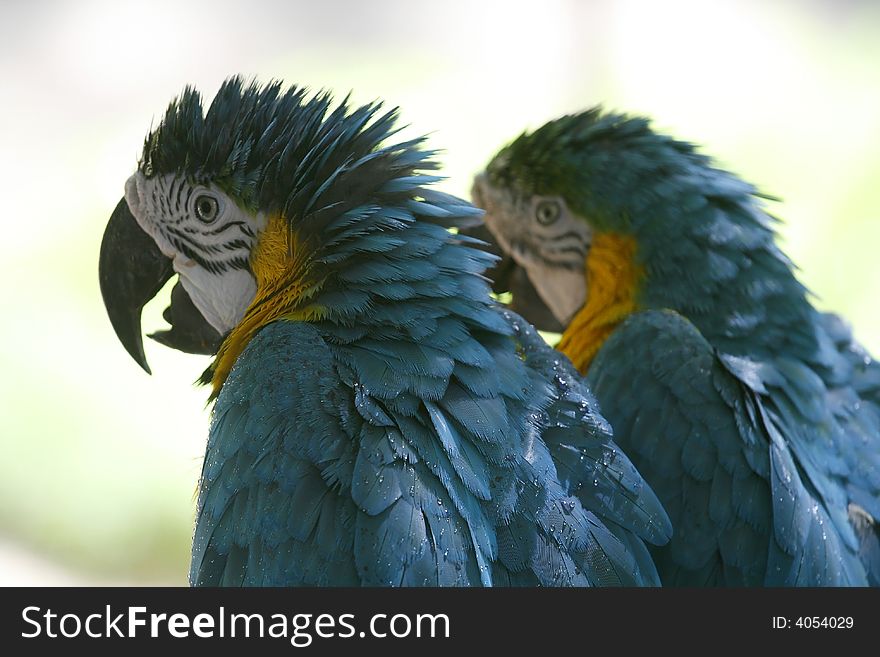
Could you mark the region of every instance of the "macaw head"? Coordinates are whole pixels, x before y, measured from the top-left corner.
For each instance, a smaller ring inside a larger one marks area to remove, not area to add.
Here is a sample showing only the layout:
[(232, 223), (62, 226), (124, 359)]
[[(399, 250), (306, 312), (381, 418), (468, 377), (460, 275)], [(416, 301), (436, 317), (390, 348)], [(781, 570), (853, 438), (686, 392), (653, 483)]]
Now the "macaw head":
[(647, 134), (647, 121), (606, 114), (595, 108), (579, 114), (567, 116), (548, 123), (531, 133), (525, 133), (499, 152), (475, 180), (472, 193), (475, 203), (486, 210), (486, 225), (501, 245), (527, 273), (558, 320), (567, 325), (586, 301), (589, 293), (589, 282), (585, 278), (585, 261), (597, 234), (631, 235), (629, 182), (640, 173), (640, 163), (650, 165), (651, 161), (642, 150), (633, 154), (631, 141)]
[(568, 327), (559, 346), (583, 372), (613, 327), (638, 308), (667, 308), (679, 311), (694, 322), (723, 334), (730, 326), (708, 327), (713, 317), (726, 322), (732, 314), (743, 311), (755, 281), (740, 277), (733, 287), (734, 278), (756, 261), (779, 274), (785, 266), (774, 247), (769, 217), (755, 204), (755, 188), (726, 172), (711, 167), (711, 161), (688, 144), (654, 132), (646, 119), (602, 112), (595, 108), (554, 120), (530, 133), (525, 133), (501, 150), (475, 180), (472, 193), (475, 203), (486, 211), (485, 222), (495, 239), (526, 272), (557, 319)]
[(389, 146), (378, 145), (394, 132), (395, 110), (379, 115), (379, 103), (352, 109), (344, 102), (331, 112), (331, 95), (272, 83), (262, 86), (235, 78), (227, 80), (205, 112), (199, 93), (190, 87), (171, 103), (160, 125), (147, 136), (138, 167), (125, 184), (125, 194), (112, 216), (103, 237), (99, 268), (102, 293), (114, 330), (130, 354), (148, 372), (140, 329), (141, 309), (173, 275), (179, 276), (166, 317), (172, 329), (152, 337), (182, 350), (218, 354), (210, 371), (217, 390), (240, 350), (260, 327), (277, 318), (317, 319), (345, 311), (344, 304), (330, 305), (321, 296), (344, 287), (338, 277), (365, 252), (390, 248), (393, 238), (367, 240), (366, 233), (389, 231), (406, 222), (408, 216), (374, 217), (376, 205), (384, 199), (405, 196), (409, 188), (403, 180), (429, 183), (437, 178), (414, 175), (415, 169), (433, 168), (428, 152), (412, 148), (420, 140)]

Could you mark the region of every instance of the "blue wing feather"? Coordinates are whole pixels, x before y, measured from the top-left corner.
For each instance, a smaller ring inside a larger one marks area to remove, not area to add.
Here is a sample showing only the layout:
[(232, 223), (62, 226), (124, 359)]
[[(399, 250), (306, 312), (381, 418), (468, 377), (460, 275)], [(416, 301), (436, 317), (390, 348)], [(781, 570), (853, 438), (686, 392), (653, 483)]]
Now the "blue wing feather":
[[(655, 489), (672, 517), (675, 533), (668, 547), (652, 548), (663, 583), (699, 585), (844, 585), (865, 583), (865, 572), (858, 558), (858, 546), (841, 502), (843, 488), (827, 475), (841, 470), (839, 459), (822, 456), (833, 444), (833, 428), (821, 403), (809, 396), (824, 388), (819, 377), (797, 365), (750, 362), (744, 358), (720, 357), (689, 321), (671, 311), (648, 311), (631, 316), (607, 341), (591, 367), (588, 379), (616, 430), (616, 438)], [(810, 435), (808, 416), (826, 424)], [(781, 385), (786, 391), (782, 403), (775, 393)]]

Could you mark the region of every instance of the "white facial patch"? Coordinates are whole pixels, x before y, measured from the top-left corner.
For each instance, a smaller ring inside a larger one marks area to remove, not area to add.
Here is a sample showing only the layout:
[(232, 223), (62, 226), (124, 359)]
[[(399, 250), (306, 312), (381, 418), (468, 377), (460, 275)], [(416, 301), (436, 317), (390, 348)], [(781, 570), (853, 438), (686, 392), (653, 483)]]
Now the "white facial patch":
[(196, 307), (209, 323), (223, 335), (240, 322), (256, 293), (256, 282), (250, 271), (240, 270), (230, 270), (220, 274), (210, 273), (192, 260), (178, 254), (173, 261), (173, 268), (179, 275), (181, 283)]
[(558, 321), (566, 325), (585, 303), (587, 298), (586, 261), (592, 234), (588, 221), (571, 212), (561, 197), (534, 196), (524, 200), (515, 199), (512, 194), (489, 184), (484, 173), (476, 178), (472, 194), (475, 203), (486, 211), (484, 219), (487, 227), (501, 246), (527, 274), (539, 295)]
[(170, 258), (184, 288), (201, 314), (219, 333), (224, 334), (238, 324), (256, 294), (256, 283), (249, 266), (249, 257), (258, 235), (265, 225), (265, 218), (262, 214), (252, 215), (241, 208), (216, 187), (189, 183), (185, 178), (169, 175), (147, 178), (137, 171), (126, 183), (126, 202), (141, 228), (154, 239), (162, 253)]
[(587, 289), (584, 272), (549, 266), (542, 262), (525, 260), (517, 262), (526, 270), (527, 275), (544, 302), (556, 318), (563, 326), (567, 326), (576, 313), (582, 308), (586, 301)]

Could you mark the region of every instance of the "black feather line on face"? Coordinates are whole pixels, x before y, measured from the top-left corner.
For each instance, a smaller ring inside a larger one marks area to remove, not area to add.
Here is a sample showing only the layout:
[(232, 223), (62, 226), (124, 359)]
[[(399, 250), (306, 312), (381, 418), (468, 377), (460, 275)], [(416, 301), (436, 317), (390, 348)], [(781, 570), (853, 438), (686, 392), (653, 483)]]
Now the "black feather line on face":
[(237, 226), (241, 227), (240, 231), (250, 237), (253, 237), (253, 232), (247, 225), (246, 221), (237, 220), (239, 221), (230, 221), (212, 230), (201, 231), (202, 234), (208, 236), (215, 236), (220, 234), (233, 227)]
[[(177, 188), (176, 194), (175, 209), (176, 213), (180, 211), (181, 207), (181, 199), (182, 193), (185, 187), (182, 180), (178, 179), (175, 179), (174, 184)], [(187, 196), (186, 202), (188, 203), (190, 197), (192, 193), (192, 189), (190, 186)]]
[(197, 250), (206, 255), (214, 254), (223, 251), (218, 245), (205, 245), (186, 234), (191, 231), (181, 230), (169, 224), (165, 229), (169, 235), (169, 239), (177, 245), (183, 243), (187, 245), (192, 249)]

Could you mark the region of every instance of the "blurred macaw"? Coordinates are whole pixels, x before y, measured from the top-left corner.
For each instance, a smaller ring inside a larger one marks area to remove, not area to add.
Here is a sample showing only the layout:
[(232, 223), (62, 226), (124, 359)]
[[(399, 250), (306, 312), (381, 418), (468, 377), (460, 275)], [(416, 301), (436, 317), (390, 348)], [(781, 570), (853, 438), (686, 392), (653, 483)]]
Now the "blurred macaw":
[(190, 576), (192, 585), (654, 585), (658, 576), (642, 539), (659, 544), (669, 539), (669, 520), (654, 494), (612, 439), (610, 431), (578, 374), (521, 319), (491, 301), (483, 273), (494, 259), (447, 229), (473, 222), (480, 212), (461, 200), (431, 189), (435, 164), (417, 140), (389, 144), (397, 112), (380, 113), (378, 103), (352, 109), (344, 102), (331, 110), (331, 97), (276, 83), (260, 86), (233, 78), (225, 82), (205, 113), (198, 92), (188, 87), (147, 137), (140, 163), (106, 229), (100, 259), (102, 293), (117, 336), (146, 370), (140, 326), (141, 308), (175, 272), (180, 278), (166, 316), (173, 328), (156, 336), (165, 345), (197, 352), (219, 351), (202, 380), (211, 384), (215, 401), (200, 485)]
[[(591, 110), (557, 119), (503, 147), (474, 183), (473, 198), (485, 210), (488, 229), (537, 290), (546, 308), (520, 307), (526, 319), (537, 321), (547, 309), (565, 328), (558, 346), (585, 375), (621, 446), (659, 496), (673, 520), (674, 537), (668, 545), (651, 550), (664, 585), (875, 585), (880, 583), (880, 366), (854, 341), (848, 327), (835, 315), (818, 313), (775, 241), (773, 222), (754, 187), (715, 166), (691, 145), (653, 132), (647, 120)], [(514, 274), (508, 266), (496, 287), (507, 290)]]

